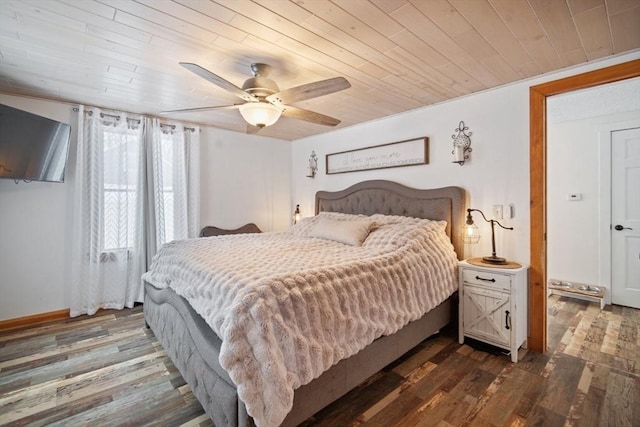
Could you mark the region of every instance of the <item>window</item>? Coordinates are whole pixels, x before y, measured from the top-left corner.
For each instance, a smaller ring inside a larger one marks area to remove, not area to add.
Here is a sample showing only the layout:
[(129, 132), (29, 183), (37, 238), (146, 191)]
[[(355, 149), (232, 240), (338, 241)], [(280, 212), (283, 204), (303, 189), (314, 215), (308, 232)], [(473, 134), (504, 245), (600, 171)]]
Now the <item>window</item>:
[(132, 129), (124, 129), (106, 128), (104, 132), (103, 161), (103, 210), (102, 239), (104, 251), (112, 251), (132, 248), (137, 234), (138, 197), (139, 185), (140, 144), (139, 131)]

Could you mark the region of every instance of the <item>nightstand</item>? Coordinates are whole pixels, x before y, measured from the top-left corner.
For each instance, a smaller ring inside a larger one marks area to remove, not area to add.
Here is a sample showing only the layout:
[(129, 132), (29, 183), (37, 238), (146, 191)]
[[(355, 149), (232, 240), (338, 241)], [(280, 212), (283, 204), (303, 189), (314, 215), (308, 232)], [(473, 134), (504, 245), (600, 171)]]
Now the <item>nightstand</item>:
[(459, 262), (459, 341), (462, 345), (466, 336), (510, 351), (512, 362), (516, 363), (518, 359), (518, 350), (521, 346), (526, 349), (528, 330), (528, 266), (512, 263), (505, 267), (483, 264), (479, 258)]

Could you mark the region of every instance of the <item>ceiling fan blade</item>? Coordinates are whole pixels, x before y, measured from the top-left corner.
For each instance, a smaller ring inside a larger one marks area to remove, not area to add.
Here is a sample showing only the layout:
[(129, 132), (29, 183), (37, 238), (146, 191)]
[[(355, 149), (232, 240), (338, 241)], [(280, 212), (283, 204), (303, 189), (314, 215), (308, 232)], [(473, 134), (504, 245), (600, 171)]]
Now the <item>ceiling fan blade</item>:
[(341, 123), (341, 121), (335, 118), (311, 111), (291, 106), (285, 106), (283, 110), (282, 115), (287, 117), (306, 121), (318, 124), (329, 126), (335, 126)]
[(266, 97), (266, 100), (273, 103), (288, 104), (310, 99), (321, 96), (337, 92), (351, 87), (350, 83), (343, 77), (337, 77), (329, 79), (315, 82), (302, 85), (284, 90)]
[(246, 92), (239, 87), (217, 75), (196, 64), (184, 62), (180, 62), (179, 64), (188, 70), (209, 81), (248, 102), (259, 102), (258, 98)]
[(231, 104), (233, 105), (219, 106), (201, 107), (195, 108), (183, 109), (164, 111), (162, 111), (158, 114), (184, 113), (187, 113), (205, 111), (213, 110), (230, 109), (238, 109), (242, 104)]

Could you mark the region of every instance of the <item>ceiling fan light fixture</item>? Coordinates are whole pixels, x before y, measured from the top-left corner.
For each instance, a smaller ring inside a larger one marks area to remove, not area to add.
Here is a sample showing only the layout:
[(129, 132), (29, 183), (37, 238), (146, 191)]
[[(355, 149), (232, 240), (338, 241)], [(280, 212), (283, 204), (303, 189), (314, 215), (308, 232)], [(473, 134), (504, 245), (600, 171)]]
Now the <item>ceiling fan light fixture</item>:
[(266, 102), (249, 102), (241, 105), (239, 108), (240, 113), (247, 123), (261, 128), (272, 125), (279, 119), (282, 113), (281, 109), (270, 103)]

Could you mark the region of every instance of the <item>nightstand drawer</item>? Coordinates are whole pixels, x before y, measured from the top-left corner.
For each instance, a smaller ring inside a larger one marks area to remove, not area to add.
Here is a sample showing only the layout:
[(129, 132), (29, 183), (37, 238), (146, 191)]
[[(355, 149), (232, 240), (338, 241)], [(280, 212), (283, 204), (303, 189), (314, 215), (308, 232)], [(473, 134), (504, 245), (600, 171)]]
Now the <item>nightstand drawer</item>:
[(462, 273), (463, 281), (466, 283), (489, 287), (496, 289), (510, 290), (511, 284), (511, 276), (499, 274), (491, 272), (469, 269), (464, 269)]

